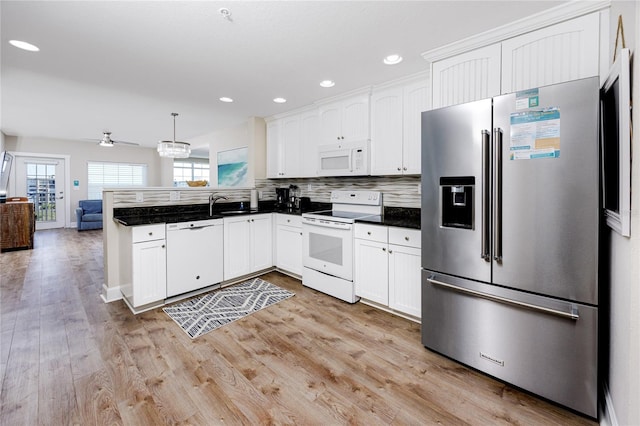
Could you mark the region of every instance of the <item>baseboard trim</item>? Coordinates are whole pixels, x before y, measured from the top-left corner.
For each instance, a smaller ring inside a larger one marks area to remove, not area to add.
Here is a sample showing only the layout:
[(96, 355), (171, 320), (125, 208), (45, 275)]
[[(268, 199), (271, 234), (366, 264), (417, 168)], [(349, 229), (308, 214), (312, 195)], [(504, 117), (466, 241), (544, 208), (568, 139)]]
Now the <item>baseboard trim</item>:
[(600, 414), (600, 426), (619, 426), (610, 392), (607, 385), (603, 386), (604, 399), (604, 403), (602, 407), (602, 411)]
[(102, 287), (103, 289), (101, 297), (105, 303), (108, 303), (123, 299), (120, 289), (120, 286), (116, 287), (108, 287), (104, 283)]

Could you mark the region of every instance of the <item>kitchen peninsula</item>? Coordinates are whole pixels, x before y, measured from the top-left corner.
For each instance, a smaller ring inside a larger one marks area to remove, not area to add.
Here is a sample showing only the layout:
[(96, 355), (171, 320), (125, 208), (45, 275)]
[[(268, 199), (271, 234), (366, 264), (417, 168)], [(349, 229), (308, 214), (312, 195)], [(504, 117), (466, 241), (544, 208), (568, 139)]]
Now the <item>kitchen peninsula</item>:
[[(276, 269), (297, 278), (301, 277), (301, 251), (302, 237), (300, 215), (306, 212), (331, 209), (331, 203), (315, 200), (298, 209), (280, 208), (269, 193), (254, 211), (249, 208), (250, 189), (227, 190), (199, 189), (178, 190), (171, 188), (150, 188), (146, 189), (109, 191), (104, 192), (105, 212), (104, 250), (105, 254), (105, 283), (102, 297), (107, 302), (123, 298), (134, 314), (183, 298), (188, 297)], [(420, 209), (386, 206), (382, 216), (362, 219), (363, 223), (385, 227), (398, 227), (420, 230)], [(228, 198), (216, 202), (212, 210), (208, 200), (211, 193)]]

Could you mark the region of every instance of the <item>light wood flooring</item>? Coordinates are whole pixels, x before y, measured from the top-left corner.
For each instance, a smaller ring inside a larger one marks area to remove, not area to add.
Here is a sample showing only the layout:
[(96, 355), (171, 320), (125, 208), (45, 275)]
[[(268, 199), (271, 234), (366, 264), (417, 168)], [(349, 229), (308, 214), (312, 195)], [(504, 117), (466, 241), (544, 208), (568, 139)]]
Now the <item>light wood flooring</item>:
[(561, 425), (596, 424), (592, 421), (475, 372), (422, 347), (419, 325), (360, 303), (351, 305), (302, 286), (299, 281), (275, 272), (264, 275), (263, 279), (295, 292), (295, 296), (192, 341), (160, 308), (134, 317), (122, 301), (105, 304), (99, 296), (103, 279), (102, 232), (96, 231), (79, 232), (69, 229), (36, 231), (34, 250), (0, 253), (1, 329), (0, 371), (1, 391), (0, 423), (4, 425), (54, 425), (271, 424), (330, 425), (353, 424), (371, 425), (398, 424)]

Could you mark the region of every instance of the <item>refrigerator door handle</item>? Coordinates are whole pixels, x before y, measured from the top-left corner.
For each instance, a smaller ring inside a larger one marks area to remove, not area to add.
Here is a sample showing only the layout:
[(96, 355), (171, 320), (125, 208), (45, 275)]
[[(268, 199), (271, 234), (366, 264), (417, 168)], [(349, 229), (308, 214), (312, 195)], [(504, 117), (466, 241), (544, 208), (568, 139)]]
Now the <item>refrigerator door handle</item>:
[(431, 278), (427, 278), (428, 282), (435, 285), (471, 295), (500, 303), (512, 305), (537, 311), (577, 321), (579, 318), (578, 310), (576, 306), (572, 306), (572, 311), (568, 312), (562, 311), (528, 303), (490, 294), (485, 293), (470, 289), (450, 284)]
[(502, 261), (502, 149), (503, 133), (501, 128), (494, 128), (494, 140), (495, 144), (494, 155), (494, 204), (493, 208), (494, 220), (493, 226), (494, 232), (494, 260), (500, 264)]
[(490, 185), (491, 181), (490, 168), (490, 133), (487, 129), (481, 131), (482, 139), (482, 177), (483, 181), (482, 192), (482, 220), (481, 229), (482, 237), (481, 248), (481, 256), (485, 261), (490, 262), (491, 258), (489, 237), (490, 235), (489, 225), (490, 207)]

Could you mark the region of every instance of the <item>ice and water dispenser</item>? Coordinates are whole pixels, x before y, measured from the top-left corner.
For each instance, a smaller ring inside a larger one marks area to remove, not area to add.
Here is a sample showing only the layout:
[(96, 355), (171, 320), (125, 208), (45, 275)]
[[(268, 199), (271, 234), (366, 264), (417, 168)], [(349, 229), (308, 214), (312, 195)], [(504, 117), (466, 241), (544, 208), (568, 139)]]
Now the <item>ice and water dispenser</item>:
[(475, 181), (475, 177), (440, 177), (440, 184), (441, 220), (441, 226), (450, 228), (473, 229), (473, 202)]

